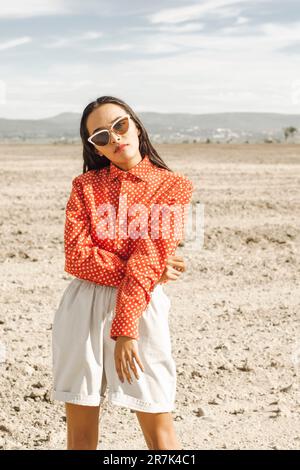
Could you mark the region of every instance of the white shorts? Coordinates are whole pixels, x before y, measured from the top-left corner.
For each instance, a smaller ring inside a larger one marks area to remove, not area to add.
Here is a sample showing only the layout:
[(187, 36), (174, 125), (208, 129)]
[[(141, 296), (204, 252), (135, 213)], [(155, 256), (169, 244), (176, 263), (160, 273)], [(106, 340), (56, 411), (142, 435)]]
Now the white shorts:
[(169, 323), (170, 300), (164, 291), (161, 284), (156, 285), (152, 293), (150, 302), (139, 320), (139, 332), (140, 338), (137, 343), (139, 355), (145, 370), (144, 374), (136, 363), (139, 380), (130, 369), (133, 381), (130, 385), (126, 378), (121, 383), (115, 368), (114, 353), (115, 341), (109, 337), (116, 301), (117, 288), (75, 278), (70, 283), (64, 292), (54, 316), (52, 334), (53, 387), (52, 399), (75, 404), (93, 406), (101, 405), (105, 398), (108, 390), (108, 399), (109, 403), (140, 411), (156, 413), (173, 411), (176, 391), (176, 366), (172, 356)]

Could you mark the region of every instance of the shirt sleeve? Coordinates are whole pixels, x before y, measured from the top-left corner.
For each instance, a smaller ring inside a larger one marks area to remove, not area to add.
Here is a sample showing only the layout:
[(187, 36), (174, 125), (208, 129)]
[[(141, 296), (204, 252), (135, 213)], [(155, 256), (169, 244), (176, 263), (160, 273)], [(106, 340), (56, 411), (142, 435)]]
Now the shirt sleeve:
[(151, 293), (154, 288), (156, 283), (160, 278), (165, 268), (168, 256), (174, 255), (179, 242), (183, 239), (182, 234), (183, 234), (187, 211), (194, 187), (190, 180), (181, 176), (179, 183), (173, 185), (164, 195), (162, 203), (168, 206), (168, 210), (174, 208), (175, 204), (179, 212), (181, 226), (178, 231), (178, 218), (172, 210), (169, 211), (171, 216), (169, 225), (168, 237), (162, 236), (162, 223), (159, 224), (159, 237), (151, 237), (148, 232), (148, 238), (140, 238), (137, 242), (135, 250), (130, 257), (127, 263), (126, 273), (118, 288), (115, 311), (115, 315), (111, 326), (110, 337), (115, 340), (120, 336), (126, 336), (139, 340), (138, 326), (139, 318), (145, 310), (151, 298)]
[(104, 285), (118, 287), (125, 275), (127, 262), (112, 252), (99, 248), (93, 241), (90, 234), (90, 219), (85, 207), (82, 186), (76, 177), (72, 182), (72, 190), (66, 206), (66, 214), (64, 234), (65, 260), (65, 271), (76, 277)]

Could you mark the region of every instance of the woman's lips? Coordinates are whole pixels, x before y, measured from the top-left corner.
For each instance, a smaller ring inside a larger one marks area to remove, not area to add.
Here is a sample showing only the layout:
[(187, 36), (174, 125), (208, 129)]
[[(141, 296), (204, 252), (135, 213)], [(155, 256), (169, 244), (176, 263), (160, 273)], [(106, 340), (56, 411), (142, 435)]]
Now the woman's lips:
[(120, 146), (116, 149), (115, 153), (123, 152), (121, 151), (129, 144), (124, 144)]

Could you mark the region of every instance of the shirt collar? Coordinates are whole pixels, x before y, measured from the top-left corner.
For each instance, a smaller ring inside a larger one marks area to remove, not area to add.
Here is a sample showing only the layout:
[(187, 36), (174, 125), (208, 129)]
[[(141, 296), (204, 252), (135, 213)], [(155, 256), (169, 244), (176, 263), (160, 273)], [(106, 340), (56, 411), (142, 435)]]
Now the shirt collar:
[(131, 174), (144, 181), (148, 181), (147, 180), (153, 170), (153, 165), (150, 160), (148, 155), (145, 155), (140, 162), (128, 171), (123, 170), (118, 167), (111, 162), (109, 166), (109, 175), (111, 179), (117, 178), (120, 179), (124, 178), (127, 174)]

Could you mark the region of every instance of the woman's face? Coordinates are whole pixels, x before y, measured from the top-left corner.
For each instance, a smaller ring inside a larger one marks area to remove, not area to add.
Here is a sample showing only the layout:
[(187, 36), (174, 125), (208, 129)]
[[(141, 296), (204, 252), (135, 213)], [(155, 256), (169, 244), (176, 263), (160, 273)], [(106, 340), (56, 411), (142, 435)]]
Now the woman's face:
[[(104, 146), (96, 146), (95, 149), (99, 155), (103, 155), (117, 165), (125, 166), (131, 162), (142, 159), (139, 150), (139, 137), (140, 131), (137, 127), (133, 119), (129, 119), (129, 129), (125, 134), (121, 135), (115, 134), (112, 130), (110, 134), (110, 140), (108, 144)], [(117, 104), (109, 103), (101, 105), (93, 110), (89, 115), (87, 119), (87, 128), (89, 136), (93, 134), (97, 128), (102, 127), (106, 129), (110, 129), (112, 122), (116, 120), (118, 117), (126, 115), (127, 111)], [(128, 144), (120, 151), (115, 153), (116, 147), (123, 144)]]

